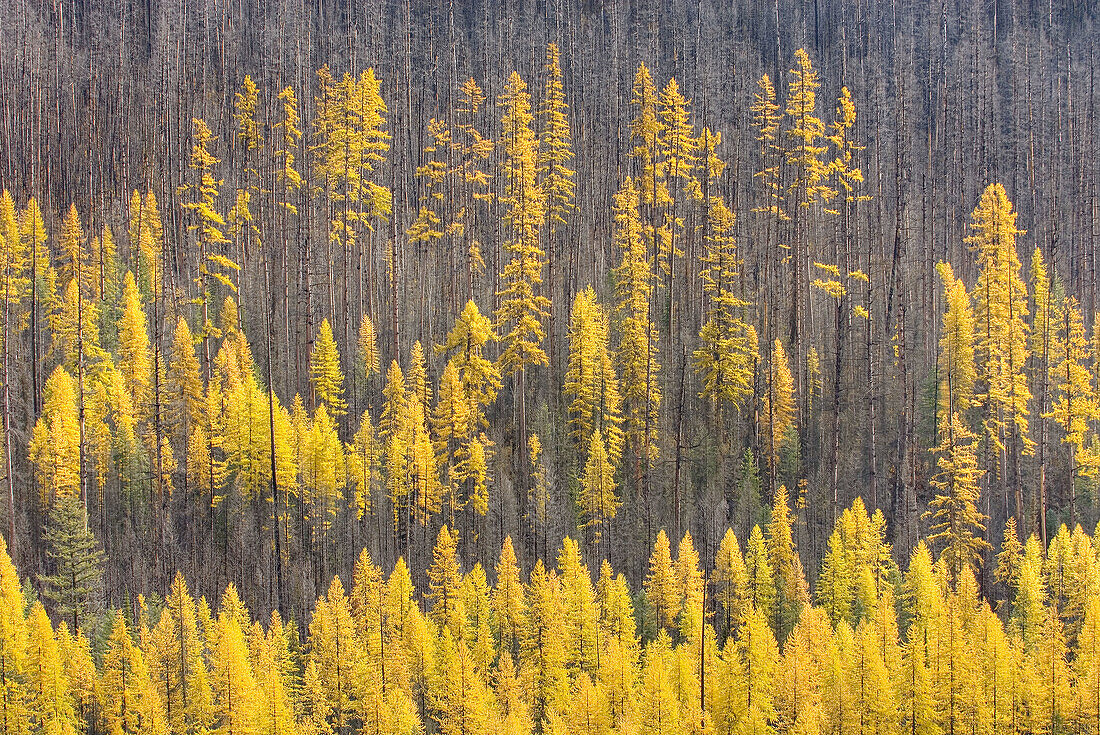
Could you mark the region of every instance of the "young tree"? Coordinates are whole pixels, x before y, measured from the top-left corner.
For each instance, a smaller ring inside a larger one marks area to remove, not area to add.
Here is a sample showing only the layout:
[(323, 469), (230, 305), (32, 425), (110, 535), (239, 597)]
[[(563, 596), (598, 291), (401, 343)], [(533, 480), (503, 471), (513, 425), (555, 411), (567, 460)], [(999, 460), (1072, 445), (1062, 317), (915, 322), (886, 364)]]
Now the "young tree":
[(674, 567), (672, 562), (668, 538), (663, 529), (658, 534), (649, 562), (649, 568), (645, 583), (646, 598), (653, 615), (657, 632), (663, 629), (674, 632), (681, 608), (682, 602), (681, 588), (677, 581)]
[(794, 385), (786, 352), (781, 341), (776, 338), (769, 361), (763, 405), (760, 413), (761, 431), (766, 447), (769, 464), (770, 484), (775, 487), (780, 454), (788, 437), (788, 432), (795, 424)]
[(614, 475), (614, 468), (610, 460), (599, 429), (592, 434), (581, 484), (580, 505), (588, 519), (584, 525), (594, 527), (593, 542), (597, 551), (596, 557), (602, 559), (599, 553), (602, 527), (607, 524), (614, 518), (620, 502), (616, 494)]
[(1054, 418), (1063, 431), (1063, 442), (1070, 445), (1069, 458), (1068, 497), (1070, 501), (1071, 525), (1076, 523), (1076, 484), (1078, 473), (1088, 477), (1096, 475), (1098, 459), (1087, 444), (1091, 423), (1097, 415), (1098, 408), (1095, 388), (1089, 366), (1093, 359), (1089, 343), (1085, 336), (1082, 316), (1076, 300), (1068, 296), (1062, 309), (1057, 330), (1052, 336), (1050, 348), (1052, 386), (1057, 392), (1046, 418)]
[(330, 325), (327, 319), (323, 319), (310, 359), (310, 375), (318, 405), (324, 405), (333, 418), (338, 418), (346, 413), (347, 404), (344, 398), (344, 376), (340, 366), (340, 358)]
[(45, 597), (51, 604), (57, 615), (70, 622), (73, 630), (80, 630), (81, 622), (101, 609), (103, 602), (105, 557), (94, 535), (88, 530), (85, 509), (79, 498), (73, 495), (57, 495), (53, 501), (45, 534), (46, 550), (52, 573), (42, 577)]
[(934, 451), (938, 453), (937, 472), (930, 481), (936, 493), (927, 513), (932, 519), (930, 541), (943, 546), (942, 558), (952, 584), (956, 584), (963, 570), (969, 573), (980, 560), (982, 552), (990, 546), (983, 537), (985, 516), (978, 511), (977, 505), (980, 494), (979, 480), (982, 473), (978, 466), (975, 448), (976, 435), (968, 428), (959, 414), (944, 417), (941, 426), (941, 443)]
[(621, 455), (623, 443), (622, 422), (622, 402), (609, 344), (609, 326), (607, 314), (597, 301), (594, 292), (589, 287), (577, 293), (570, 318), (569, 335), (569, 360), (563, 388), (564, 395), (570, 399), (569, 410), (570, 433), (579, 449), (588, 445), (594, 432), (599, 432), (607, 439), (606, 448), (612, 465), (617, 465)]

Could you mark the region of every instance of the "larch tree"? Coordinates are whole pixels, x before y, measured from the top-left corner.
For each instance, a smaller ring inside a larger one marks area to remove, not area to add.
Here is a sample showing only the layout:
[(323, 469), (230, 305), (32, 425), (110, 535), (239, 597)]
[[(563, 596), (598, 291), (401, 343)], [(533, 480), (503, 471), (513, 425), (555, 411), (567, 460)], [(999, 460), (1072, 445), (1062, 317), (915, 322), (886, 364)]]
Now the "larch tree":
[(581, 482), (580, 505), (587, 519), (584, 526), (594, 528), (592, 539), (597, 551), (596, 558), (604, 558), (600, 555), (602, 532), (602, 528), (614, 518), (621, 501), (616, 494), (616, 486), (614, 476), (614, 467), (610, 459), (599, 429), (595, 429), (591, 436), (588, 453)]
[(715, 402), (718, 417), (723, 403), (737, 410), (753, 392), (758, 352), (756, 329), (742, 318), (749, 304), (737, 295), (737, 254), (733, 238), (734, 215), (719, 198), (714, 197), (709, 205), (709, 231), (704, 235), (706, 239), (702, 274), (704, 291), (710, 300), (706, 320), (699, 334), (700, 347), (694, 352), (695, 367), (701, 378), (701, 395)]
[(793, 233), (790, 258), (791, 268), (790, 280), (792, 292), (788, 339), (795, 348), (796, 382), (802, 407), (808, 399), (808, 391), (804, 391), (804, 370), (802, 366), (805, 354), (803, 321), (807, 316), (807, 296), (805, 285), (808, 281), (809, 239), (812, 220), (812, 207), (820, 201), (828, 201), (835, 192), (828, 187), (828, 167), (823, 157), (827, 150), (825, 143), (826, 127), (816, 112), (816, 92), (820, 86), (819, 76), (805, 50), (799, 48), (795, 54), (795, 66), (789, 73), (786, 113), (790, 124), (785, 130), (789, 145), (783, 145), (786, 163), (794, 170), (787, 187), (793, 209), (792, 220)]
[(974, 358), (975, 321), (970, 298), (961, 279), (956, 278), (949, 263), (941, 262), (936, 267), (944, 286), (944, 300), (947, 307), (942, 319), (939, 360), (937, 365), (939, 402), (937, 408), (937, 413), (941, 420), (948, 420), (954, 413), (966, 414), (973, 404), (976, 373)]
[(1050, 352), (1050, 368), (1051, 386), (1056, 393), (1047, 417), (1054, 418), (1063, 431), (1063, 442), (1070, 445), (1069, 454), (1068, 498), (1070, 503), (1071, 525), (1076, 523), (1076, 485), (1078, 474), (1091, 478), (1097, 474), (1098, 457), (1087, 442), (1091, 433), (1090, 426), (1097, 415), (1098, 407), (1093, 377), (1089, 367), (1093, 360), (1091, 346), (1086, 337), (1081, 313), (1075, 298), (1069, 296), (1060, 310), (1061, 317), (1051, 339)]
[(468, 78), (459, 87), (459, 98), (455, 106), (454, 154), (456, 159), (453, 170), (458, 179), (462, 197), (461, 208), (456, 215), (453, 225), (456, 236), (460, 238), (465, 261), (466, 283), (466, 299), (473, 299), (475, 281), (484, 274), (486, 266), (482, 253), (482, 242), (478, 238), (474, 225), (479, 209), (487, 209), (495, 196), (491, 189), (492, 175), (487, 169), (486, 162), (491, 156), (495, 146), (493, 141), (479, 131), (479, 115), (486, 100), (485, 94), (472, 78)]
[(430, 617), (436, 624), (449, 630), (456, 640), (463, 641), (466, 637), (466, 614), (462, 600), (461, 591), (462, 576), (457, 554), (457, 539), (445, 524), (440, 530), (433, 550), (432, 561), (428, 569), (429, 589), (426, 596), (430, 603)]
[[(658, 267), (664, 273), (669, 307), (668, 332), (671, 341), (674, 332), (676, 304), (676, 263), (683, 255), (683, 250), (677, 242), (677, 235), (684, 227), (683, 212), (678, 205), (690, 193), (693, 197), (699, 188), (695, 175), (698, 164), (698, 142), (690, 116), (690, 101), (684, 97), (674, 77), (665, 86), (659, 96), (657, 113), (660, 121), (657, 138), (658, 166), (665, 183), (667, 197), (663, 220), (657, 240)], [(677, 185), (680, 191), (679, 195), (672, 193)]]
[(586, 447), (594, 431), (600, 431), (606, 439), (606, 446), (611, 463), (617, 467), (623, 446), (622, 417), (622, 401), (609, 343), (610, 326), (608, 316), (596, 299), (594, 291), (589, 287), (578, 293), (574, 301), (569, 328), (569, 360), (562, 393), (570, 399), (569, 408), (570, 433), (579, 448)]
[(100, 689), (101, 716), (108, 732), (145, 732), (158, 733), (166, 729), (163, 712), (163, 704), (153, 683), (141, 651), (134, 643), (121, 614), (115, 614), (102, 663)]
[(528, 689), (532, 715), (537, 732), (541, 730), (545, 721), (565, 706), (569, 683), (566, 665), (566, 638), (560, 580), (555, 572), (547, 570), (540, 558), (532, 570), (527, 587), (526, 625), (522, 633), (519, 659), (521, 676)]
[[(546, 48), (545, 87), (542, 101), (538, 109), (540, 128), (538, 144), (538, 161), (537, 184), (544, 198), (543, 210), (546, 221), (544, 228), (547, 239), (547, 292), (555, 294), (556, 272), (562, 268), (557, 235), (570, 222), (567, 218), (574, 207), (576, 185), (574, 179), (577, 173), (568, 166), (574, 157), (568, 105), (563, 83), (559, 48), (551, 42)], [(566, 285), (572, 283), (571, 272), (574, 265), (572, 253), (563, 273)], [(551, 326), (555, 323), (551, 304)], [(553, 340), (551, 331), (551, 352)]]
[[(539, 232), (543, 218), (543, 195), (537, 184), (537, 140), (531, 128), (533, 118), (527, 84), (514, 71), (498, 101), (503, 111), (501, 145), (503, 151), (501, 201), (506, 209), (504, 217), (505, 234), (504, 249), (510, 256), (500, 275), (501, 287), (497, 294), (501, 304), (496, 313), (496, 327), (501, 333), (502, 348), (497, 364), (502, 377), (515, 376), (515, 395), (518, 405), (517, 433), (519, 440), (513, 444), (522, 448), (527, 438), (526, 406), (527, 398), (526, 373), (528, 366), (547, 365), (547, 356), (542, 347), (545, 330), (544, 323), (551, 301), (540, 293), (545, 255), (539, 244)], [(516, 473), (523, 488), (523, 473)], [(514, 468), (523, 463), (514, 460)]]
[(781, 340), (776, 339), (767, 366), (767, 373), (765, 377), (765, 392), (760, 413), (760, 432), (768, 458), (770, 484), (774, 488), (776, 484), (780, 453), (789, 439), (789, 433), (796, 422), (796, 410), (794, 398), (795, 387), (786, 351)]
[(211, 339), (220, 335), (211, 320), (211, 302), (215, 297), (214, 289), (219, 285), (230, 292), (235, 292), (235, 274), (241, 267), (225, 255), (223, 246), (230, 243), (223, 231), (226, 226), (225, 218), (217, 211), (217, 201), (223, 181), (217, 178), (215, 171), (220, 161), (210, 150), (215, 137), (203, 119), (192, 120), (192, 137), (193, 141), (190, 164), (196, 178), (194, 182), (184, 185), (179, 192), (182, 208), (191, 214), (188, 230), (192, 232), (197, 249), (194, 303), (200, 308), (201, 324), (199, 335), (203, 345), (203, 372), (208, 383), (212, 365)]
[(15, 544), (16, 510), (12, 443), (11, 381), (12, 340), (21, 330), (23, 311), (21, 304), (28, 291), (33, 273), (28, 274), (27, 240), (20, 228), (14, 202), (6, 188), (0, 196), (0, 317), (0, 346), (2, 365), (3, 430), (5, 434), (4, 453), (4, 464), (8, 498), (9, 544)]
[(1034, 375), (1036, 381), (1035, 394), (1038, 398), (1037, 410), (1039, 426), (1038, 448), (1039, 477), (1035, 490), (1035, 501), (1036, 523), (1044, 548), (1047, 543), (1047, 464), (1048, 460), (1047, 445), (1047, 418), (1043, 415), (1049, 413), (1050, 399), (1049, 393), (1053, 338), (1059, 321), (1058, 300), (1053, 292), (1050, 271), (1045, 261), (1042, 249), (1037, 246), (1032, 255), (1030, 279), (1031, 283), (1032, 315), (1030, 350), (1037, 365)]
[(977, 436), (968, 427), (958, 412), (943, 420), (940, 433), (941, 442), (934, 450), (937, 454), (936, 471), (930, 481), (935, 493), (928, 512), (932, 522), (929, 540), (943, 548), (942, 557), (951, 582), (955, 584), (963, 570), (969, 573), (980, 560), (982, 552), (990, 546), (985, 539), (985, 516), (978, 511), (981, 473), (975, 450)]
[(970, 229), (973, 233), (965, 239), (978, 254), (979, 276), (973, 291), (975, 303), (976, 360), (978, 367), (978, 397), (982, 407), (988, 460), (996, 459), (996, 476), (989, 472), (993, 467), (987, 462), (987, 479), (1001, 478), (1007, 491), (1011, 489), (1014, 494), (1016, 523), (1023, 524), (1023, 499), (1021, 455), (1030, 452), (1033, 443), (1028, 435), (1031, 393), (1025, 369), (1029, 357), (1027, 287), (1020, 275), (1021, 267), (1016, 250), (1016, 235), (1023, 233), (1016, 228), (1016, 214), (1002, 184), (991, 184), (984, 192), (971, 217)]
[(668, 538), (663, 529), (658, 534), (649, 562), (649, 567), (645, 582), (646, 596), (657, 632), (663, 629), (675, 632), (682, 603), (680, 587), (672, 560)]
[(748, 602), (748, 578), (744, 560), (738, 540), (732, 529), (728, 529), (720, 542), (716, 557), (712, 581), (716, 588), (715, 597), (722, 614), (723, 624), (720, 629), (727, 637), (732, 636), (747, 610)]
[(331, 327), (327, 319), (323, 319), (310, 359), (310, 375), (318, 405), (325, 405), (332, 418), (338, 418), (346, 413), (347, 404), (344, 398), (344, 375), (340, 365), (340, 358)]
[(809, 604), (809, 596), (801, 562), (794, 540), (792, 529), (795, 520), (790, 513), (787, 490), (781, 485), (775, 494), (771, 518), (766, 529), (766, 541), (770, 565), (774, 575), (775, 591), (775, 604), (773, 626), (778, 640), (784, 640), (796, 623), (803, 608)]
[(653, 291), (653, 274), (652, 261), (646, 250), (639, 213), (639, 193), (631, 179), (627, 177), (615, 198), (615, 241), (623, 256), (616, 272), (616, 297), (620, 339), (615, 359), (620, 369), (626, 436), (633, 455), (635, 493), (643, 491), (650, 464), (657, 459), (657, 421), (661, 398), (661, 389), (658, 381), (659, 365), (657, 358), (657, 331), (650, 314), (650, 303)]
[(31, 694), (27, 685), (25, 669), (26, 665), (27, 627), (25, 616), (25, 601), (16, 569), (8, 553), (6, 544), (0, 537), (0, 723), (7, 734), (20, 735), (29, 732), (29, 698)]

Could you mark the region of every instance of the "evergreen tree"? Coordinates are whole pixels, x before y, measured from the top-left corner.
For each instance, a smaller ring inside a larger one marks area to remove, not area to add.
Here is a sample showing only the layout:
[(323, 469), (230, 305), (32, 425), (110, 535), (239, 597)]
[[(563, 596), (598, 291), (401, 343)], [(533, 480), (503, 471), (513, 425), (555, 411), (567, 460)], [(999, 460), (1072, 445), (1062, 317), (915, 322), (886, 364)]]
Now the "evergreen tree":
[(53, 501), (45, 536), (47, 556), (53, 573), (42, 577), (45, 596), (59, 616), (70, 622), (73, 630), (80, 630), (80, 624), (99, 611), (103, 602), (103, 570), (105, 558), (94, 535), (88, 530), (86, 511), (78, 496), (59, 495)]

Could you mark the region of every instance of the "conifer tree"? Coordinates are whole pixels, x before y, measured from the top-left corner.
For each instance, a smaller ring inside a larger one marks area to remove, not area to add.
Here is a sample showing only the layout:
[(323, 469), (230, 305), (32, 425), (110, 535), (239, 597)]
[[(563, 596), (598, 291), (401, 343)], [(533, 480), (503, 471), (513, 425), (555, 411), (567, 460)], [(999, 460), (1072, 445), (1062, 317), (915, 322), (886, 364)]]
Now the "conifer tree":
[(169, 725), (176, 731), (184, 731), (190, 728), (200, 730), (210, 724), (213, 710), (213, 690), (205, 658), (206, 638), (200, 624), (197, 608), (182, 574), (177, 572), (165, 601), (165, 608), (160, 620), (167, 630), (164, 643), (166, 688), (164, 702), (169, 714)]
[[(828, 169), (823, 157), (827, 149), (824, 143), (827, 128), (816, 112), (816, 91), (820, 86), (819, 76), (805, 50), (799, 48), (795, 54), (795, 68), (790, 69), (786, 113), (791, 125), (784, 131), (791, 144), (784, 146), (786, 163), (793, 167), (794, 172), (787, 187), (793, 206), (793, 235), (790, 259), (791, 266), (792, 302), (789, 326), (789, 338), (795, 349), (795, 363), (798, 368), (796, 383), (801, 390), (803, 386), (802, 374), (803, 344), (802, 322), (807, 308), (805, 287), (801, 284), (807, 283), (808, 252), (807, 235), (811, 218), (810, 209), (817, 201), (828, 201), (834, 193), (827, 185)], [(803, 401), (808, 400), (808, 395), (800, 395)]]
[[(560, 62), (560, 52), (556, 44), (549, 43), (546, 52), (546, 86), (543, 100), (539, 108), (541, 127), (538, 146), (538, 184), (546, 200), (544, 210), (548, 219), (548, 232), (552, 234), (562, 225), (568, 224), (565, 217), (573, 208), (575, 185), (573, 179), (575, 172), (566, 165), (573, 158), (572, 143), (568, 113), (569, 109), (564, 92)], [(551, 242), (550, 253), (555, 248)]]
[(708, 216), (710, 227), (706, 237), (702, 275), (704, 292), (709, 296), (709, 307), (704, 324), (699, 334), (700, 346), (694, 353), (696, 371), (701, 374), (701, 395), (715, 401), (719, 407), (724, 401), (736, 410), (753, 390), (758, 352), (755, 328), (740, 317), (748, 303), (736, 295), (737, 256), (733, 240), (734, 215), (718, 197), (711, 197)]
[(565, 628), (561, 598), (560, 581), (555, 573), (547, 570), (540, 558), (532, 570), (527, 587), (526, 625), (523, 631), (520, 652), (520, 665), (521, 677), (528, 687), (532, 715), (537, 731), (541, 731), (545, 722), (564, 705), (568, 690), (568, 677), (566, 669)]
[(344, 376), (340, 366), (340, 359), (329, 321), (323, 319), (310, 359), (310, 373), (318, 405), (323, 404), (334, 419), (346, 413), (347, 404), (343, 397), (344, 388), (343, 384)]
[(247, 642), (238, 620), (223, 609), (216, 623), (217, 634), (214, 638), (211, 660), (212, 687), (214, 695), (214, 719), (218, 733), (249, 735), (257, 732), (259, 698), (249, 656)]
[(646, 597), (654, 618), (654, 623), (658, 631), (663, 629), (674, 631), (680, 613), (682, 602), (682, 590), (678, 583), (672, 561), (668, 538), (663, 529), (658, 534), (649, 562), (649, 568), (645, 583)]
[(221, 252), (222, 246), (229, 242), (224, 233), (225, 219), (216, 209), (219, 190), (223, 182), (216, 178), (214, 171), (220, 161), (209, 149), (215, 137), (203, 119), (192, 119), (193, 143), (190, 165), (198, 181), (183, 186), (180, 191), (182, 209), (194, 213), (188, 230), (193, 231), (198, 251), (197, 256), (195, 284), (196, 293), (195, 302), (200, 308), (202, 322), (199, 334), (203, 344), (203, 369), (208, 381), (212, 365), (211, 338), (219, 336), (210, 316), (210, 304), (215, 295), (211, 291), (217, 283), (230, 291), (235, 291), (234, 277), (240, 266)]
[(676, 574), (681, 602), (678, 633), (680, 641), (695, 641), (702, 632), (706, 616), (705, 609), (705, 583), (700, 566), (699, 554), (695, 549), (691, 535), (688, 531), (679, 542), (677, 553)]
[(127, 271), (123, 291), (123, 312), (119, 327), (119, 368), (122, 374), (124, 387), (133, 407), (135, 418), (141, 420), (148, 418), (152, 411), (153, 368), (147, 326), (147, 318), (133, 274)]
[(431, 602), (430, 618), (437, 624), (450, 630), (451, 635), (461, 642), (466, 636), (465, 622), (466, 612), (462, 604), (461, 591), (462, 576), (457, 556), (457, 539), (445, 525), (440, 529), (433, 552), (432, 561), (428, 570), (429, 590), (426, 596)]
[(45, 386), (42, 414), (35, 425), (29, 448), (30, 458), (35, 467), (40, 496), (43, 500), (61, 497), (81, 497), (81, 446), (80, 418), (76, 399), (77, 385), (63, 366), (57, 366)]
[(27, 239), (20, 228), (13, 201), (9, 192), (5, 189), (0, 196), (0, 313), (1, 321), (0, 344), (2, 367), (0, 378), (2, 382), (3, 398), (4, 464), (8, 499), (9, 541), (15, 544), (16, 510), (13, 458), (11, 435), (11, 374), (10, 369), (12, 357), (11, 342), (16, 333), (20, 332), (23, 312), (21, 304), (35, 274), (28, 272), (28, 256)]
[(438, 400), (431, 417), (431, 424), (433, 431), (433, 447), (439, 465), (443, 470), (450, 511), (450, 523), (454, 524), (454, 511), (464, 509), (466, 499), (460, 491), (468, 477), (470, 431), (468, 410), (469, 404), (452, 360), (448, 361), (440, 380)]
[(520, 572), (511, 538), (506, 536), (502, 546), (496, 570), (497, 581), (492, 596), (492, 603), (500, 652), (518, 656), (521, 635), (526, 626), (526, 617), (524, 591)]
[(89, 731), (95, 715), (98, 699), (98, 678), (88, 639), (81, 633), (71, 634), (66, 623), (60, 622), (57, 629), (57, 638), (61, 664), (67, 677), (68, 691), (75, 719), (74, 724), (75, 732)]
[(358, 351), (357, 355), (358, 360), (359, 378), (365, 382), (373, 375), (380, 373), (380, 361), (377, 344), (377, 338), (375, 326), (369, 315), (364, 315), (361, 321), (358, 336)]
[(745, 712), (740, 731), (746, 735), (769, 735), (773, 730), (771, 723), (775, 712), (774, 689), (775, 664), (779, 657), (778, 646), (764, 614), (757, 610), (750, 609), (746, 619), (740, 627), (736, 649), (744, 675), (742, 680), (744, 708)]
[(348, 478), (354, 489), (354, 502), (357, 520), (362, 520), (365, 514), (373, 512), (375, 506), (373, 497), (375, 488), (378, 484), (381, 447), (368, 411), (364, 411), (358, 429), (347, 448), (346, 455)]
[(976, 436), (967, 426), (959, 414), (944, 417), (941, 433), (941, 444), (934, 450), (938, 453), (937, 466), (938, 470), (931, 480), (936, 493), (928, 512), (933, 520), (929, 540), (943, 545), (943, 559), (953, 585), (963, 570), (970, 570), (981, 557), (981, 552), (989, 546), (983, 537), (985, 516), (978, 511), (977, 506), (980, 493), (979, 480), (981, 475), (974, 447)]
[(1030, 453), (1032, 442), (1028, 435), (1031, 394), (1025, 371), (1029, 357), (1027, 288), (1019, 274), (1021, 268), (1016, 249), (1016, 213), (1001, 184), (991, 184), (984, 192), (972, 215), (970, 228), (973, 233), (965, 239), (977, 253), (980, 272), (974, 291), (976, 330), (976, 360), (978, 364), (979, 400), (982, 406), (986, 439), (990, 449), (986, 456), (996, 457), (997, 475), (1015, 495), (1015, 514), (1018, 524), (1023, 522), (1023, 508), (1020, 454)]
[(547, 357), (541, 345), (546, 332), (543, 322), (550, 306), (550, 299), (539, 293), (542, 280), (544, 253), (539, 245), (539, 229), (543, 219), (544, 196), (536, 183), (538, 143), (531, 129), (532, 115), (527, 83), (514, 71), (499, 99), (499, 106), (503, 109), (501, 145), (504, 152), (501, 201), (506, 207), (504, 249), (510, 256), (501, 273), (500, 306), (495, 313), (497, 329), (501, 331), (502, 348), (497, 364), (502, 376), (516, 376), (515, 389), (519, 404), (516, 446), (523, 446), (527, 436), (526, 411), (527, 390), (525, 380), (527, 366), (547, 365)]
[(793, 539), (792, 526), (794, 521), (790, 513), (786, 488), (781, 486), (776, 492), (770, 521), (767, 526), (766, 540), (770, 565), (775, 578), (775, 605), (773, 625), (778, 640), (784, 640), (797, 621), (803, 607), (809, 604), (808, 591), (800, 559)]
[(593, 527), (593, 542), (597, 550), (596, 558), (604, 558), (599, 554), (600, 547), (602, 527), (613, 519), (620, 504), (616, 491), (613, 466), (598, 428), (592, 435), (581, 484), (580, 504), (587, 518), (586, 525)]
[(1069, 457), (1070, 463), (1067, 497), (1070, 501), (1071, 519), (1075, 519), (1076, 495), (1075, 485), (1078, 473), (1088, 477), (1096, 475), (1097, 459), (1088, 448), (1087, 440), (1090, 434), (1090, 425), (1099, 411), (1091, 372), (1088, 367), (1092, 361), (1090, 345), (1085, 336), (1082, 316), (1075, 299), (1068, 296), (1062, 309), (1056, 332), (1052, 336), (1050, 349), (1052, 386), (1057, 393), (1047, 417), (1054, 418), (1064, 432), (1062, 441), (1070, 445)]
[(440, 732), (449, 735), (488, 735), (495, 732), (495, 713), (492, 704), (492, 694), (476, 667), (469, 648), (461, 638), (456, 640), (450, 628), (444, 628), (440, 637), (438, 656), (433, 678), (438, 682), (433, 687), (433, 704)]
[(161, 733), (166, 729), (163, 712), (163, 704), (153, 683), (140, 649), (133, 642), (122, 615), (116, 613), (103, 658), (100, 681), (101, 693), (101, 715), (108, 732), (116, 733), (137, 732)]
[[(563, 84), (559, 50), (556, 44), (549, 43), (546, 50), (544, 97), (538, 109), (540, 128), (538, 143), (538, 161), (537, 184), (544, 198), (543, 211), (546, 218), (548, 293), (555, 294), (556, 272), (560, 267), (558, 232), (568, 224), (567, 216), (574, 208), (576, 172), (568, 166), (574, 157), (569, 118), (569, 110)], [(553, 324), (553, 303), (551, 303), (551, 328)]]
[(942, 262), (937, 265), (937, 270), (944, 285), (944, 296), (947, 308), (943, 316), (938, 368), (939, 416), (946, 417), (956, 413), (965, 415), (972, 404), (974, 396), (975, 369), (974, 360), (974, 316), (970, 304), (970, 298), (961, 280), (956, 278), (949, 264)]
[(751, 610), (764, 615), (766, 624), (770, 624), (774, 611), (776, 585), (764, 535), (759, 526), (754, 526), (750, 534), (745, 553), (745, 561)]
[(659, 366), (657, 359), (657, 330), (650, 317), (653, 270), (642, 236), (642, 226), (638, 211), (639, 193), (631, 179), (627, 177), (615, 198), (616, 242), (622, 253), (621, 263), (616, 273), (616, 297), (620, 329), (620, 342), (616, 357), (620, 369), (626, 433), (634, 459), (634, 483), (636, 492), (643, 487), (643, 472), (657, 457), (657, 419), (661, 398), (660, 386), (657, 377)]
[(728, 529), (720, 542), (715, 561), (715, 568), (712, 580), (716, 587), (716, 598), (721, 610), (723, 621), (722, 631), (729, 637), (735, 633), (735, 625), (741, 621), (748, 608), (748, 575), (738, 540), (732, 529)]
[(598, 620), (595, 595), (588, 568), (582, 561), (578, 545), (573, 539), (566, 537), (558, 554), (557, 565), (561, 583), (562, 606), (566, 624), (566, 660), (571, 674), (575, 675), (579, 672), (591, 672), (595, 670), (599, 655), (598, 646), (599, 635), (597, 630)]
[(24, 615), (25, 603), (17, 572), (7, 551), (7, 544), (0, 537), (0, 724), (6, 733), (17, 735), (30, 732), (29, 725), (31, 689), (28, 685), (26, 667), (27, 624)]
[(100, 609), (103, 599), (103, 570), (105, 558), (94, 535), (87, 528), (86, 511), (79, 498), (73, 495), (58, 495), (53, 501), (45, 534), (46, 550), (52, 573), (42, 577), (44, 593), (58, 616), (70, 622), (73, 630), (78, 630), (89, 614), (94, 614)]
[(1059, 322), (1059, 304), (1053, 292), (1050, 273), (1041, 248), (1037, 246), (1032, 255), (1030, 278), (1031, 282), (1032, 308), (1033, 319), (1031, 329), (1030, 350), (1038, 364), (1033, 376), (1037, 382), (1035, 394), (1039, 402), (1037, 409), (1039, 425), (1038, 451), (1039, 475), (1035, 490), (1035, 509), (1040, 536), (1045, 547), (1047, 538), (1046, 518), (1047, 514), (1047, 420), (1045, 415), (1049, 412), (1053, 338)]
[(350, 613), (349, 604), (339, 577), (334, 577), (326, 595), (318, 599), (309, 628), (310, 652), (309, 663), (316, 668), (319, 687), (322, 693), (325, 710), (332, 713), (332, 722), (337, 732), (343, 732), (354, 720), (361, 698), (361, 690), (366, 681), (366, 673), (363, 667), (363, 650), (355, 631), (355, 625)]
[(590, 286), (577, 294), (570, 317), (569, 338), (569, 362), (563, 389), (564, 395), (572, 399), (569, 405), (570, 433), (579, 448), (588, 445), (594, 432), (599, 431), (607, 440), (606, 447), (612, 464), (617, 466), (621, 456), (623, 440), (621, 406), (622, 402), (609, 346), (609, 327), (607, 315), (597, 301), (594, 292)]
[(435, 349), (450, 354), (470, 404), (469, 426), (472, 430), (489, 428), (485, 417), (485, 408), (494, 401), (501, 386), (500, 373), (495, 364), (484, 356), (485, 345), (497, 339), (491, 321), (481, 313), (473, 300), (468, 300), (456, 320), (454, 328), (449, 332), (443, 344)]
[(768, 453), (770, 480), (773, 487), (775, 486), (780, 453), (784, 446), (790, 429), (794, 426), (796, 415), (794, 399), (794, 384), (786, 352), (782, 342), (777, 339), (774, 343), (772, 353), (768, 362), (764, 403), (760, 413), (761, 433)]
[(681, 197), (673, 196), (672, 187), (678, 184), (684, 193), (693, 192), (699, 187), (694, 173), (698, 162), (698, 143), (690, 117), (690, 102), (681, 93), (676, 79), (672, 78), (661, 91), (658, 102), (659, 131), (657, 137), (658, 168), (664, 181), (665, 197), (665, 208), (664, 219), (656, 234), (658, 268), (665, 274), (665, 285), (669, 302), (668, 334), (673, 335), (676, 306), (676, 261), (683, 256), (683, 251), (677, 242), (677, 233), (685, 227), (678, 206)]
[[(659, 96), (650, 71), (643, 62), (634, 76), (632, 104), (637, 110), (631, 125), (632, 157), (637, 161), (634, 180), (638, 188), (636, 200), (651, 207), (655, 213), (657, 206), (665, 204), (669, 199), (664, 173), (658, 165), (659, 141), (663, 130), (659, 112)], [(657, 233), (650, 231), (650, 237), (654, 239)], [(651, 231), (657, 227), (651, 224)]]

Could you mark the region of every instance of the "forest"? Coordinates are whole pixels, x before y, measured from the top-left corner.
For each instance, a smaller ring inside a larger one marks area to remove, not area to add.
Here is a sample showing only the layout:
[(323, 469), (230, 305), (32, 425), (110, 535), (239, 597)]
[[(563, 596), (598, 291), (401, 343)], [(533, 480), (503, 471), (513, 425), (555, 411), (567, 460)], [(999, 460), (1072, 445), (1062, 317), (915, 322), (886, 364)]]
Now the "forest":
[(0, 732), (539, 732), (891, 733), (1100, 732), (1100, 559), (1089, 536), (1100, 520), (1100, 183), (1096, 8), (1087, 3), (843, 2), (384, 2), (0, 3), (0, 533)]

